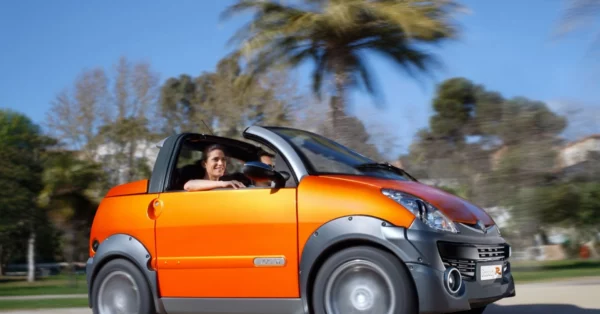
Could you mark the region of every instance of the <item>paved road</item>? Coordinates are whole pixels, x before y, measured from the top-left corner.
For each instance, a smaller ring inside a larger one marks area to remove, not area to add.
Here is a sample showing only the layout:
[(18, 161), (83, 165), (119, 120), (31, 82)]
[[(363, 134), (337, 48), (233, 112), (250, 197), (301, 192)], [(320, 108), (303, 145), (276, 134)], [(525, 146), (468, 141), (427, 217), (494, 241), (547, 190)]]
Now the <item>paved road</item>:
[[(517, 285), (517, 297), (502, 300), (491, 306), (486, 310), (484, 314), (600, 314), (600, 277), (593, 278), (563, 281), (558, 281), (549, 283), (521, 284)], [(64, 309), (42, 310), (15, 311), (5, 312), (0, 310), (1, 314), (91, 314), (92, 310), (84, 308), (85, 309)]]

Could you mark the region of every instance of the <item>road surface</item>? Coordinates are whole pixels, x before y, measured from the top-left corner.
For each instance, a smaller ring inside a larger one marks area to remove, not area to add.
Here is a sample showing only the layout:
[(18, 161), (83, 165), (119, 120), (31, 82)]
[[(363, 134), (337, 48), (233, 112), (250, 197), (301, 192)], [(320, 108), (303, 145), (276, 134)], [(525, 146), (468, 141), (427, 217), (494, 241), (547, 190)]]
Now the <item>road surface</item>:
[[(517, 284), (517, 296), (499, 301), (495, 304), (488, 307), (484, 314), (600, 314), (600, 277), (593, 278), (530, 284)], [(0, 313), (5, 314), (92, 314), (91, 310), (87, 308), (81, 309), (63, 309), (41, 310), (11, 311), (6, 312), (0, 309)]]

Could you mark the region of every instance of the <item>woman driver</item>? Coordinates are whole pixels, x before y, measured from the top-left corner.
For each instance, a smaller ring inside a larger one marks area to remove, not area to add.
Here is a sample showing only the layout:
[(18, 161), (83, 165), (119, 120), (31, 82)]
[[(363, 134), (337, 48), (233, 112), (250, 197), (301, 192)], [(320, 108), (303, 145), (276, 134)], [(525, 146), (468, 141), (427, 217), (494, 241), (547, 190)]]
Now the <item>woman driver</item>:
[(204, 151), (202, 157), (202, 166), (205, 170), (205, 174), (203, 179), (196, 179), (190, 180), (185, 183), (184, 188), (187, 191), (196, 191), (209, 190), (217, 188), (224, 188), (231, 187), (235, 189), (245, 187), (241, 182), (235, 180), (229, 181), (219, 181), (219, 178), (224, 175), (226, 167), (226, 160), (225, 149), (221, 146), (217, 144), (214, 144), (207, 147)]

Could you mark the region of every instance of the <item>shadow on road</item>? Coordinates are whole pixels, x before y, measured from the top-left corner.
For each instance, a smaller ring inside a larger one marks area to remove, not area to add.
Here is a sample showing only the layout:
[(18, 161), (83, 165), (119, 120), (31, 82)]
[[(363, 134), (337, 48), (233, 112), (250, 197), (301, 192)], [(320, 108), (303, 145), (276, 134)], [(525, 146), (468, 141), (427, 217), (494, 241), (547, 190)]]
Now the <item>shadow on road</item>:
[(542, 304), (520, 305), (501, 305), (491, 304), (483, 314), (600, 314), (600, 309), (585, 309), (573, 305), (555, 304)]

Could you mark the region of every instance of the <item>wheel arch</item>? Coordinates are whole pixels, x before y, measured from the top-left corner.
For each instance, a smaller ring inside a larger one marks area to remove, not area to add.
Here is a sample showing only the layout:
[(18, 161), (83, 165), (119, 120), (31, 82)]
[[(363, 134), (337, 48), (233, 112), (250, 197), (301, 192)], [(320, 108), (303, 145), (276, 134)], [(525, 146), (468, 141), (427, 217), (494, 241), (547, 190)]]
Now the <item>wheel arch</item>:
[(158, 313), (164, 313), (164, 308), (158, 294), (158, 282), (156, 273), (151, 266), (152, 257), (142, 242), (130, 235), (126, 234), (116, 234), (108, 237), (99, 245), (94, 256), (89, 259), (86, 268), (86, 273), (88, 284), (88, 298), (89, 306), (93, 307), (93, 286), (99, 272), (108, 262), (117, 259), (124, 259), (130, 262), (143, 274), (146, 283), (151, 291), (155, 308)]
[[(406, 267), (407, 273), (411, 273), (405, 262), (418, 261), (422, 256), (418, 250), (406, 240), (404, 227), (395, 226), (384, 220), (375, 217), (358, 215), (340, 217), (324, 224), (316, 230), (307, 241), (302, 252), (300, 263), (300, 291), (305, 313), (312, 313), (311, 298), (312, 300), (313, 285), (319, 270), (323, 264), (329, 257), (343, 249), (361, 245), (370, 246), (390, 253), (397, 258), (400, 263)], [(417, 293), (416, 284), (413, 277), (409, 276), (409, 281)]]

